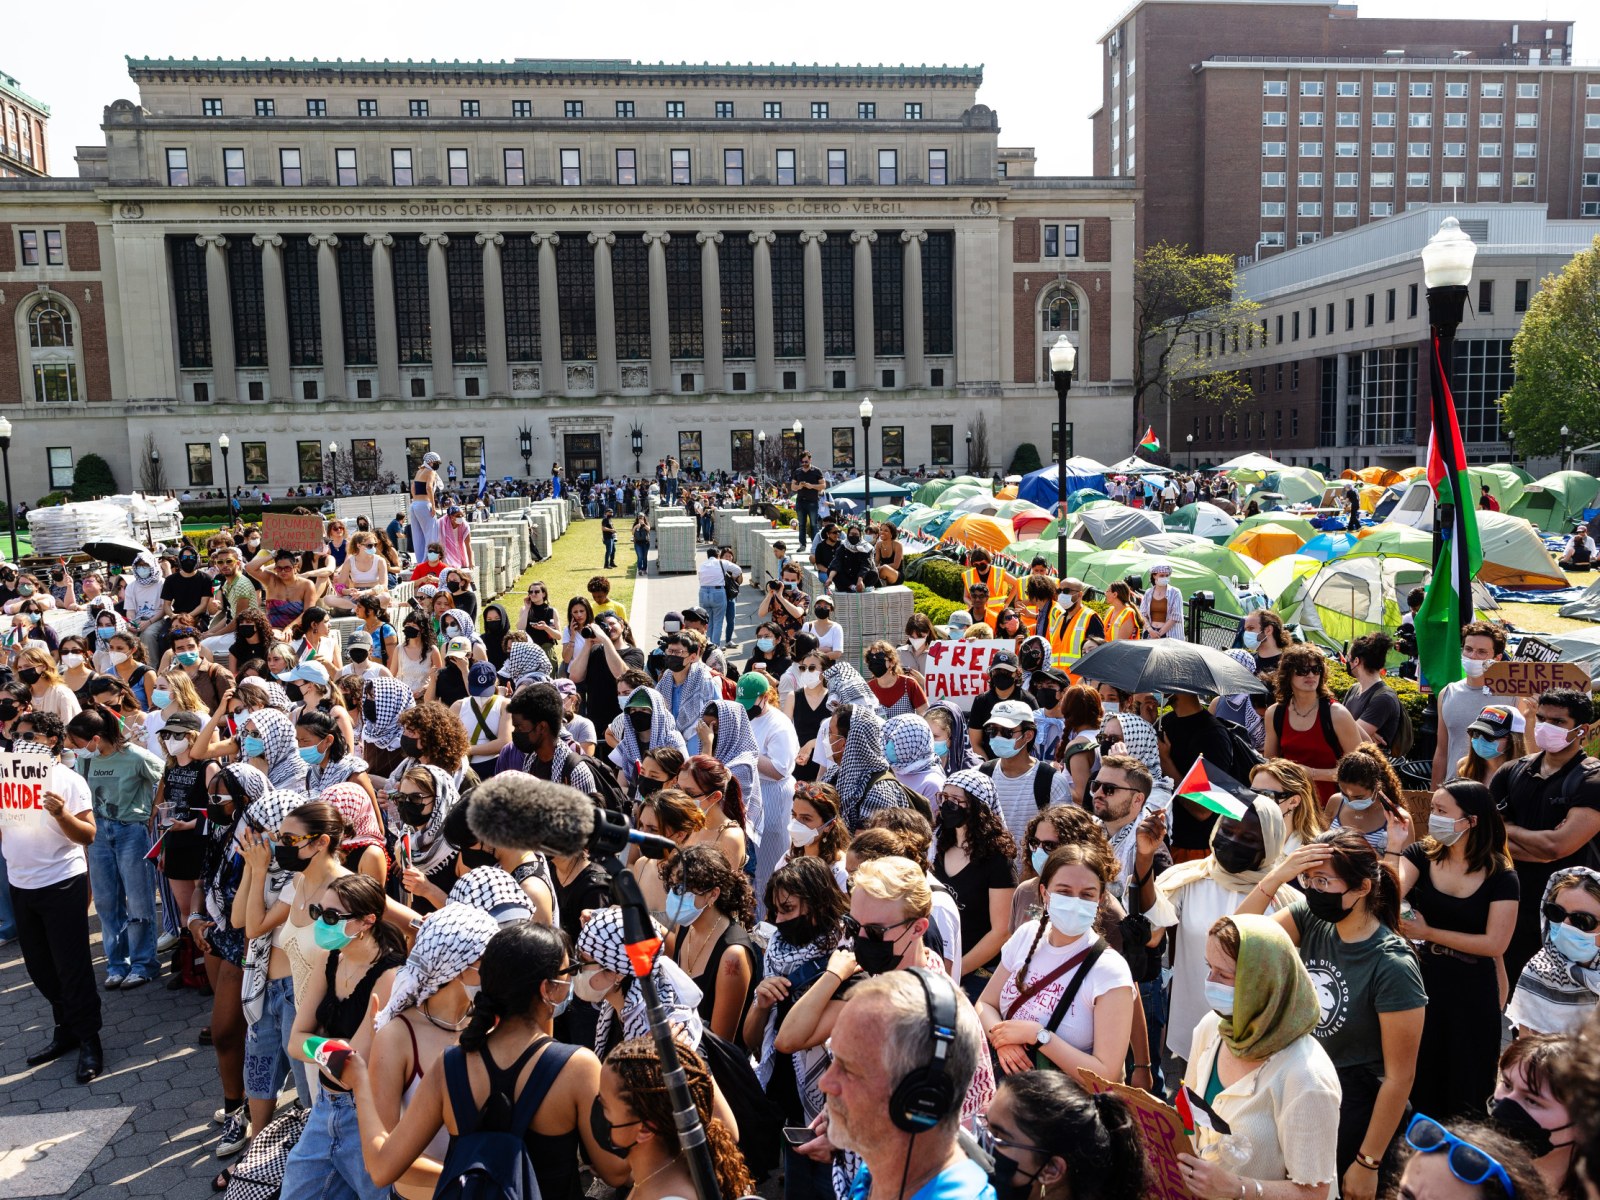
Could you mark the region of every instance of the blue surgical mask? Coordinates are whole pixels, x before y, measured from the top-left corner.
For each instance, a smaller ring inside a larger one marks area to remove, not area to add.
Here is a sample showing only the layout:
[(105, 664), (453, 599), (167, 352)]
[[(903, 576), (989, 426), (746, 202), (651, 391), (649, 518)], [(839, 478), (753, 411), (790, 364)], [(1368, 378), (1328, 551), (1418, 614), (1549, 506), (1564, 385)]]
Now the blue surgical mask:
[(299, 747), (297, 753), (301, 760), (310, 766), (317, 766), (323, 761), (324, 753), (315, 746)]
[(1013, 737), (989, 737), (989, 746), (992, 752), (999, 758), (1005, 759), (1015, 756), (1018, 752), (1017, 740)]
[(1485, 738), (1473, 735), (1471, 739), (1471, 748), (1481, 759), (1490, 760), (1500, 755), (1500, 742), (1496, 739)]
[(1031, 852), (1030, 859), (1035, 875), (1041, 875), (1050, 852), (1048, 848), (1041, 846), (1036, 848)]
[(941, 741), (937, 740), (933, 742), (933, 750), (935, 755), (942, 758), (948, 753), (949, 745), (948, 741)]
[(154, 689), (151, 694), (151, 703), (157, 708), (163, 708), (170, 704), (173, 696), (169, 690), (161, 689)]
[(251, 735), (246, 735), (240, 739), (241, 751), (246, 758), (254, 758), (263, 757), (266, 747), (264, 739)]
[(1229, 1017), (1233, 1015), (1235, 1003), (1235, 986), (1207, 979), (1203, 985), (1204, 998), (1209, 1007), (1222, 1016)]
[(756, 640), (757, 648), (763, 653), (771, 653), (775, 647), (775, 639), (764, 637)]
[(190, 651), (186, 652), (181, 652), (175, 655), (175, 661), (180, 665), (186, 667), (196, 665), (200, 660), (200, 655), (198, 651)]
[(665, 906), (665, 917), (670, 926), (687, 926), (693, 923), (704, 911), (702, 906), (696, 904), (692, 893), (672, 891), (667, 894)]
[(1102, 707), (1103, 713), (1107, 716), (1116, 715), (1120, 713), (1120, 703), (1116, 701), (1102, 701)]
[(1573, 927), (1569, 922), (1551, 926), (1549, 935), (1552, 946), (1562, 957), (1575, 964), (1584, 965), (1593, 962), (1600, 951), (1596, 933), (1586, 933)]
[(1370, 796), (1363, 799), (1356, 799), (1345, 795), (1343, 804), (1353, 812), (1363, 812), (1370, 808), (1374, 802), (1376, 796)]
[(561, 1017), (571, 1005), (573, 998), (573, 990), (570, 981), (564, 981), (568, 984), (566, 993), (562, 1000), (555, 1004), (553, 1008), (553, 1017)]
[(1158, 709), (1166, 707), (1167, 702), (1167, 698), (1166, 694), (1160, 691), (1155, 691), (1152, 694), (1155, 705)]
[(1259, 646), (1260, 640), (1259, 632), (1247, 630), (1243, 632), (1243, 648), (1253, 651)]
[(889, 742), (885, 744), (884, 755), (885, 759), (889, 764), (894, 765), (899, 763), (897, 748), (893, 742)]
[(98, 627), (96, 631), (97, 638), (102, 642), (109, 641), (115, 631), (115, 627)]

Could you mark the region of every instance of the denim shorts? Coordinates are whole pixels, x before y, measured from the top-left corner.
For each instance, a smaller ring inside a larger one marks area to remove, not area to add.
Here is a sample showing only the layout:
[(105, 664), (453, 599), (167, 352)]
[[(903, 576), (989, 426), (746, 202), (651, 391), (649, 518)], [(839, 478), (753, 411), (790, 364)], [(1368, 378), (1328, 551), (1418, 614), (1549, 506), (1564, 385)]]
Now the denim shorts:
[[(268, 1101), (276, 1099), (291, 1071), (291, 1061), (285, 1048), (296, 1016), (292, 975), (268, 982), (264, 996), (262, 1018), (247, 1028), (244, 1074), (246, 1096), (251, 1100)], [(309, 1098), (301, 1096), (302, 1104)]]

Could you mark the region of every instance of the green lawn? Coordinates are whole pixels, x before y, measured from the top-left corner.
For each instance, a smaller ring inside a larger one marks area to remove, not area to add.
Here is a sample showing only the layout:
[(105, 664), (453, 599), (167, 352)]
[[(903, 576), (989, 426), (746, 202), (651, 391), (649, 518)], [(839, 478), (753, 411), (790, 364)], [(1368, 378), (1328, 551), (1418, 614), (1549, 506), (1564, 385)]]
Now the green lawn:
[(596, 574), (605, 574), (612, 582), (612, 599), (622, 604), (631, 617), (634, 587), (633, 552), (630, 544), (623, 541), (629, 526), (619, 522), (618, 568), (601, 572), (604, 555), (600, 520), (580, 520), (572, 523), (565, 534), (554, 543), (552, 557), (534, 565), (518, 579), (501, 601), (514, 623), (529, 584), (538, 580), (545, 583), (551, 603), (557, 610), (559, 624), (565, 625), (565, 606), (572, 597), (587, 597), (587, 582)]

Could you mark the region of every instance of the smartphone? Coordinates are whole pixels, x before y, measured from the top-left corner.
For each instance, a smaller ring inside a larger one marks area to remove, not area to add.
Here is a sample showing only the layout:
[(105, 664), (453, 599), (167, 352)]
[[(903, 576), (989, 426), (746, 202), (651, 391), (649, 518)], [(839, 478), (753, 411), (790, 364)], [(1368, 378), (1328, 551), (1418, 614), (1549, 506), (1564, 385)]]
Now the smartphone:
[(786, 1126), (781, 1130), (785, 1139), (792, 1147), (798, 1147), (812, 1141), (816, 1140), (819, 1135), (808, 1126)]

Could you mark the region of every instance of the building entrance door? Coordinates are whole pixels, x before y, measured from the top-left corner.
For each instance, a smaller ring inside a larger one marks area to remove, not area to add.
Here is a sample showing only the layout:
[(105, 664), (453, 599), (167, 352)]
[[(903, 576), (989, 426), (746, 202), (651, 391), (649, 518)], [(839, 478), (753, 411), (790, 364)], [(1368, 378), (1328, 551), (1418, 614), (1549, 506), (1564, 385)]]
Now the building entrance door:
[(565, 459), (565, 472), (567, 480), (576, 486), (586, 474), (592, 481), (598, 481), (602, 476), (601, 434), (595, 433), (569, 433), (564, 435)]

